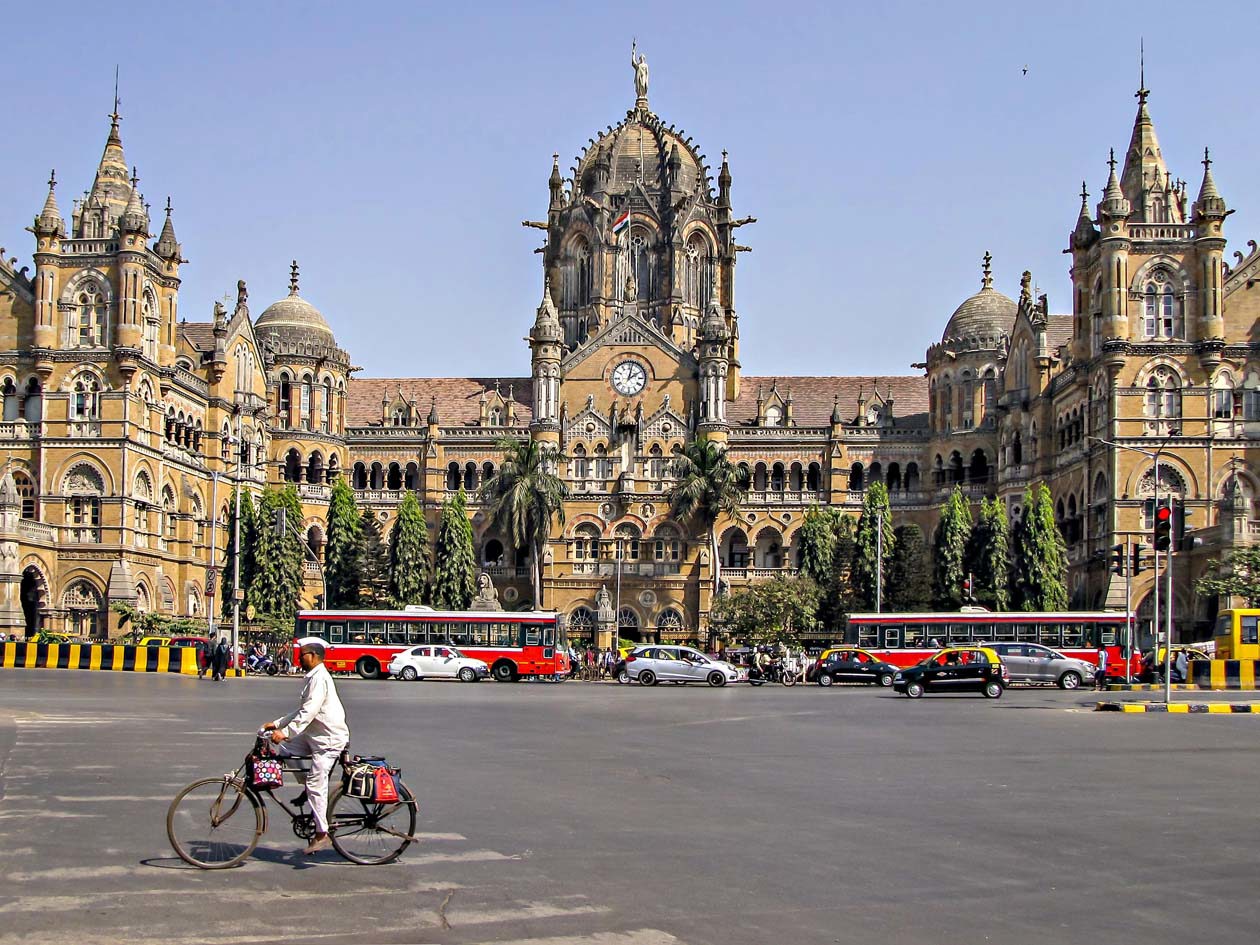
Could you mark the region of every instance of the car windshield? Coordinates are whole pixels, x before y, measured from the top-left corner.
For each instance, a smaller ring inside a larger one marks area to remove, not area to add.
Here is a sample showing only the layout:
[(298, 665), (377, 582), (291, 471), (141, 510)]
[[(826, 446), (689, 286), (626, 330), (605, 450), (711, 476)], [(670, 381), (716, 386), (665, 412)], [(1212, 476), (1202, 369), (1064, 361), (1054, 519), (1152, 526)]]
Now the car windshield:
[(463, 658), (463, 654), (457, 648), (453, 647), (446, 647), (447, 655), (453, 658)]

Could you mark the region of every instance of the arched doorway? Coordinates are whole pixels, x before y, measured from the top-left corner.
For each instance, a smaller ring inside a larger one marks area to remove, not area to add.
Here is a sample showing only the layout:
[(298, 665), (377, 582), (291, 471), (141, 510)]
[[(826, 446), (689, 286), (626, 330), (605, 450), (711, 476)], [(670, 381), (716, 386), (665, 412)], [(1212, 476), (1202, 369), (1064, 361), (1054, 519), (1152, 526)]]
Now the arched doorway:
[(25, 622), (25, 631), (28, 638), (34, 636), (41, 629), (46, 616), (48, 596), (46, 583), (42, 574), (36, 566), (32, 565), (23, 570), (20, 588), (20, 596)]
[(643, 637), (640, 627), (638, 613), (631, 607), (621, 607), (618, 613), (618, 629), (619, 637), (636, 643), (643, 642)]

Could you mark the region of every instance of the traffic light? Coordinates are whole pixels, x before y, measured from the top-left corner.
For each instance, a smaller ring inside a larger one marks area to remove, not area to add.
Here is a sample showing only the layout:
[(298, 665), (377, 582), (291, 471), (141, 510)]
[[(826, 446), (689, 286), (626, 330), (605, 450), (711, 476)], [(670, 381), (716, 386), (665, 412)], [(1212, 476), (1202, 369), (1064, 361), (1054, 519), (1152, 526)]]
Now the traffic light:
[(1147, 546), (1142, 544), (1135, 544), (1132, 546), (1131, 567), (1131, 575), (1135, 576), (1141, 573), (1144, 569), (1142, 554), (1145, 550)]
[(1173, 511), (1170, 500), (1164, 500), (1157, 504), (1155, 512), (1155, 520), (1153, 536), (1153, 544), (1156, 551), (1168, 551), (1171, 545)]
[(1125, 572), (1125, 552), (1124, 545), (1118, 544), (1112, 547), (1112, 569), (1115, 574), (1123, 576)]
[(968, 601), (972, 600), (973, 583), (972, 578), (969, 574), (963, 581), (962, 586), (963, 595)]

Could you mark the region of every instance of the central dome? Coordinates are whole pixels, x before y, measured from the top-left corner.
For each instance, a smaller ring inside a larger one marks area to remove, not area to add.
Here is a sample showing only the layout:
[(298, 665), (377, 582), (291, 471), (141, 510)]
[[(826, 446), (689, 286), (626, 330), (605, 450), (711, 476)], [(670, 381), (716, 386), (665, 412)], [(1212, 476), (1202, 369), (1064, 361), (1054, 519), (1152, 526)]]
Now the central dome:
[(623, 121), (601, 133), (580, 155), (577, 177), (586, 193), (595, 190), (595, 173), (597, 165), (606, 162), (609, 170), (607, 192), (624, 192), (636, 179), (642, 179), (652, 189), (663, 186), (666, 168), (674, 161), (678, 170), (677, 188), (689, 192), (695, 189), (699, 180), (708, 188), (708, 168), (684, 132), (666, 124), (653, 113), (643, 108), (636, 108), (627, 113)]
[(959, 305), (949, 320), (942, 336), (942, 342), (966, 339), (996, 339), (1011, 332), (1018, 312), (1017, 302), (992, 288), (991, 255), (986, 253), (984, 259), (982, 289)]

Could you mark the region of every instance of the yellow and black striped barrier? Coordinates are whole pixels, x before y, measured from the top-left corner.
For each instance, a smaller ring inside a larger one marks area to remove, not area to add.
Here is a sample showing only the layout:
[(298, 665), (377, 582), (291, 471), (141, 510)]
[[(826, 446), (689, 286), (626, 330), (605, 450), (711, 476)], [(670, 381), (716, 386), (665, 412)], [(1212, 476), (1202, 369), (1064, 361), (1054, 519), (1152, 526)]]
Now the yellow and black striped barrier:
[(1119, 702), (1098, 702), (1094, 710), (1127, 713), (1212, 714), (1260, 714), (1260, 703), (1231, 703), (1225, 702), (1203, 703), (1171, 703)]
[(187, 674), (196, 675), (198, 671), (197, 650), (192, 647), (144, 647), (132, 645), (15, 642), (0, 643), (0, 666), (8, 668), (68, 669)]
[[(1220, 691), (1257, 689), (1256, 681), (1260, 676), (1260, 661), (1248, 660), (1197, 660), (1188, 663), (1189, 680), (1184, 683), (1173, 683), (1172, 690), (1201, 690)], [(1110, 683), (1105, 687), (1109, 691), (1163, 691), (1163, 683), (1136, 684)]]

